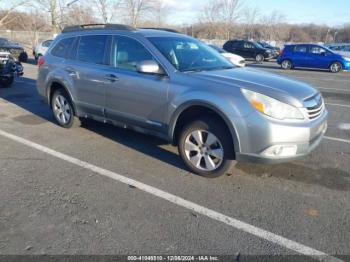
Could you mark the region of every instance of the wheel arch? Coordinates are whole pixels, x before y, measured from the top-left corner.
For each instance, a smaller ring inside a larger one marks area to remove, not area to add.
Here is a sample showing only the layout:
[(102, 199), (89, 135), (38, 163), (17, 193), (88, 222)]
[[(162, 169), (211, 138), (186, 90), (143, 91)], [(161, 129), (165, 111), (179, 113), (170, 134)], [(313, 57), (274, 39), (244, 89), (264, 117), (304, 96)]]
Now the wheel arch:
[(52, 97), (55, 91), (59, 89), (63, 89), (68, 95), (73, 107), (74, 113), (76, 116), (76, 107), (74, 102), (73, 97), (66, 86), (60, 81), (58, 80), (53, 80), (50, 84), (48, 89), (47, 92), (47, 97), (49, 106), (52, 107), (51, 101), (52, 103)]
[[(178, 136), (181, 129), (186, 122), (186, 121), (190, 121), (192, 116), (197, 117), (203, 112), (210, 112), (214, 114), (221, 119), (227, 128), (230, 134), (232, 140), (234, 152), (235, 153), (240, 151), (240, 146), (238, 134), (234, 125), (228, 118), (220, 109), (213, 105), (207, 102), (203, 101), (191, 101), (183, 104), (177, 108), (171, 119), (169, 126), (168, 132), (169, 140), (175, 145), (177, 144)], [(190, 110), (198, 110), (198, 112), (191, 114)], [(185, 123), (180, 121), (185, 120)], [(190, 115), (185, 116), (189, 113)]]

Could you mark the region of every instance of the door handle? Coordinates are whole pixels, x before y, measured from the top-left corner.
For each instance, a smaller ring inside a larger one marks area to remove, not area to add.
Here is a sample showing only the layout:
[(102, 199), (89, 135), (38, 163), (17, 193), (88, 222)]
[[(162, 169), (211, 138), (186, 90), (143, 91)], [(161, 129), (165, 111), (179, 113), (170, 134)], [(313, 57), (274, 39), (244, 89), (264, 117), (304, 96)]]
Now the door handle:
[(105, 74), (105, 79), (110, 80), (108, 81), (114, 82), (119, 81), (119, 79), (116, 75), (112, 74), (107, 74), (106, 76)]

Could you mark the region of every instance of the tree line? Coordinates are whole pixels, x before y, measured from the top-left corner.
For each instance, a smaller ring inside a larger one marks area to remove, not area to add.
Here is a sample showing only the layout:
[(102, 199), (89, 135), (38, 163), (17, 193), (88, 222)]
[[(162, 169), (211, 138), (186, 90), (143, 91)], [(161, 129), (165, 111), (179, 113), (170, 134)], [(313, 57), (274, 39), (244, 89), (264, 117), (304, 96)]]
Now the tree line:
[(258, 40), (285, 42), (350, 42), (350, 23), (339, 27), (330, 27), (325, 25), (307, 24), (289, 24), (285, 15), (276, 11), (262, 15), (257, 7), (247, 6), (245, 0), (208, 0), (197, 12), (197, 17), (192, 24), (171, 23), (171, 19), (174, 14), (174, 7), (164, 0), (40, 0), (0, 0), (0, 29), (42, 31), (59, 33), (66, 25), (100, 23), (124, 23), (136, 27), (168, 27), (198, 38), (213, 39), (221, 39), (244, 38)]

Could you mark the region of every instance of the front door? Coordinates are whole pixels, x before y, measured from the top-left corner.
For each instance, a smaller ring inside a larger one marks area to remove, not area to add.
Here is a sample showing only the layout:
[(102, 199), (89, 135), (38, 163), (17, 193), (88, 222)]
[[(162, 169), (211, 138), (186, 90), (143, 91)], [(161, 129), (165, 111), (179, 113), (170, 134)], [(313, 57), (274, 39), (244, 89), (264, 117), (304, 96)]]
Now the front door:
[(111, 47), (111, 66), (109, 72), (111, 78), (110, 82), (107, 86), (106, 93), (106, 115), (109, 119), (126, 122), (131, 124), (149, 128), (159, 131), (164, 129), (164, 122), (167, 106), (168, 78), (153, 74), (146, 74), (137, 72), (137, 64), (142, 61), (151, 60), (155, 60), (152, 54), (139, 42), (132, 38), (124, 36), (114, 36)]

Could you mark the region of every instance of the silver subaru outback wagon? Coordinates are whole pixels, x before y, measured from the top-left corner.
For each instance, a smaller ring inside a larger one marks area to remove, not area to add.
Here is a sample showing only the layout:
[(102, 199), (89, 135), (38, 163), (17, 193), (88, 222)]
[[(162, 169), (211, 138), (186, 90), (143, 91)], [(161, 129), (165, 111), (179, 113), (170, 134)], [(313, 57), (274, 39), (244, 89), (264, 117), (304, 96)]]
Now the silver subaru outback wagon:
[(277, 163), (294, 160), (311, 152), (320, 142), (327, 128), (327, 113), (321, 93), (307, 84), (272, 74), (247, 68), (238, 68), (229, 63), (225, 58), (198, 40), (184, 35), (164, 30), (148, 29), (137, 29), (122, 25), (88, 25), (67, 27), (55, 40), (46, 54), (38, 61), (39, 69), (37, 88), (40, 95), (48, 102), (59, 125), (67, 129), (86, 118), (109, 123), (160, 137), (178, 146), (179, 153), (187, 167), (194, 173), (207, 177), (216, 177), (225, 173), (234, 161), (247, 161), (265, 163)]

